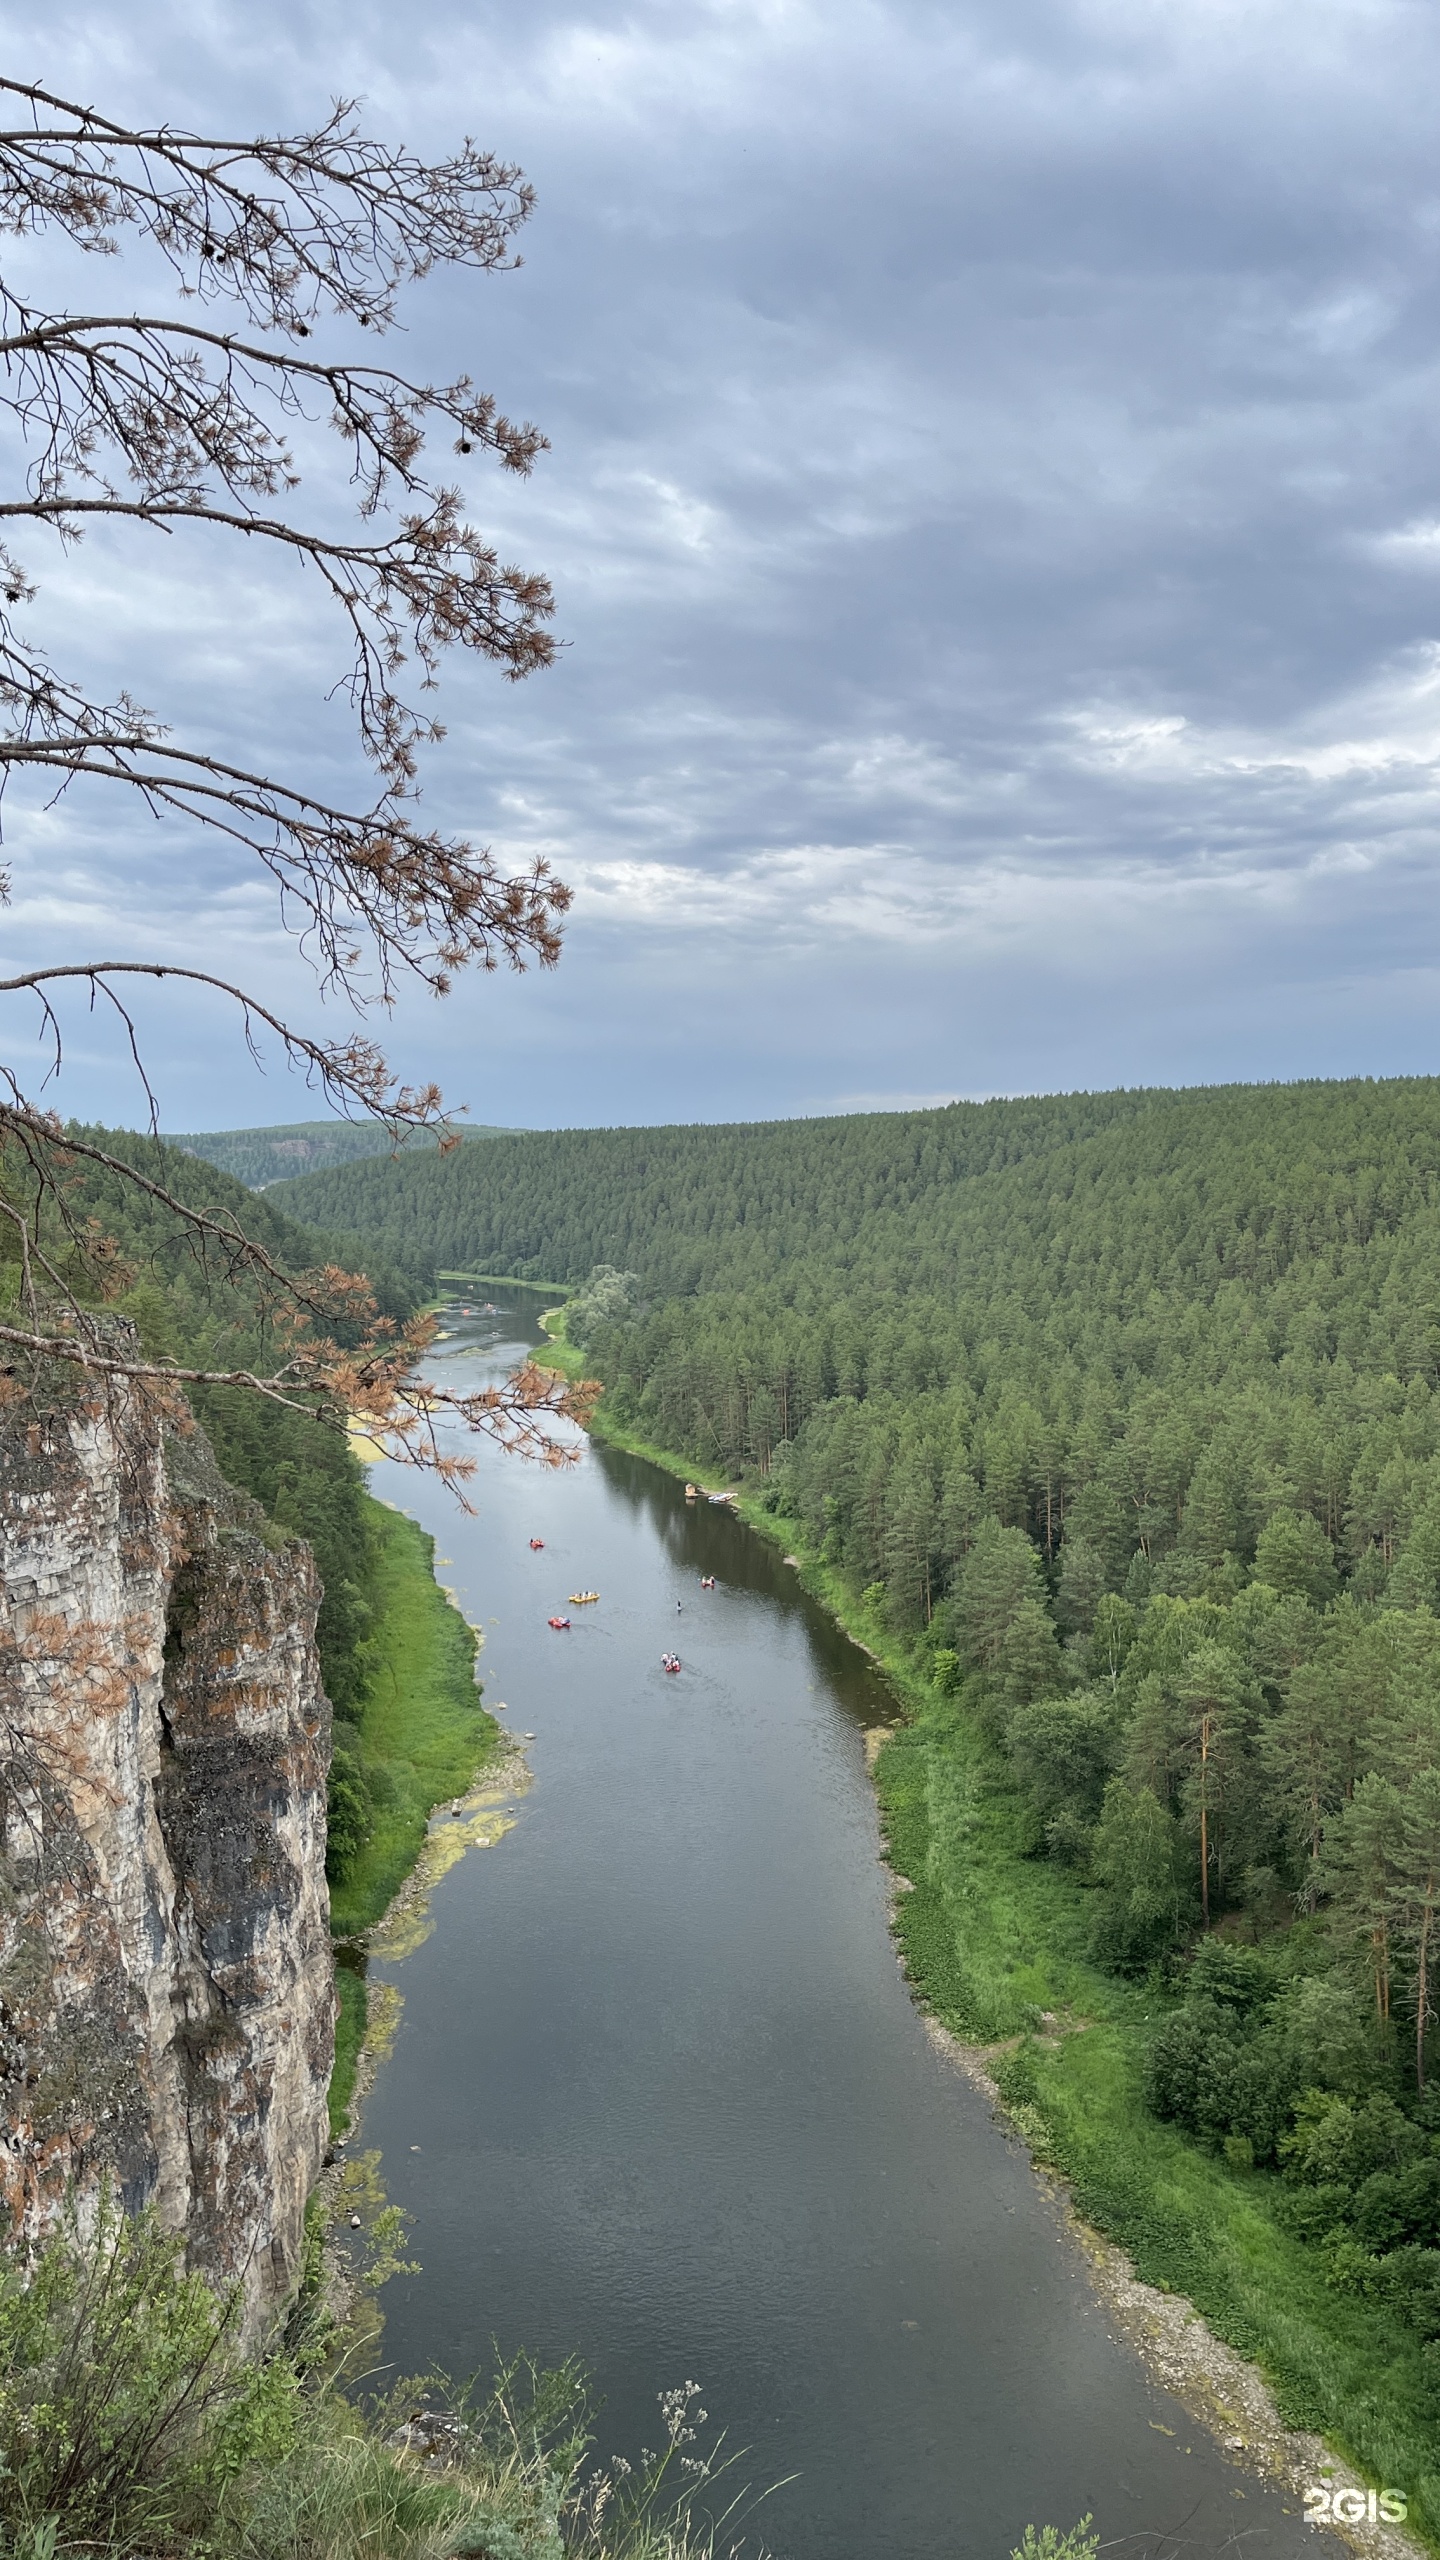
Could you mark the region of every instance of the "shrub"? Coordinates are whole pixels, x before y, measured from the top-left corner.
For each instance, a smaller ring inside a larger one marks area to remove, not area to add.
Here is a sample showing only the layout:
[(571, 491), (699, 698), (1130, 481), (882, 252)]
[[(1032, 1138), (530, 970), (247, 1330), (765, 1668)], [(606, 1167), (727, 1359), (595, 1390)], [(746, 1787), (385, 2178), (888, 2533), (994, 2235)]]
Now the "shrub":
[(1175, 1825), (1149, 1789), (1131, 1790), (1121, 1778), (1113, 1778), (1107, 1786), (1093, 1851), (1093, 1871), (1105, 1890), (1094, 1934), (1094, 1950), (1098, 1961), (1120, 1974), (1141, 1972), (1178, 1943), (1186, 1901), (1177, 1866)]
[(1114, 1756), (1114, 1729), (1109, 1701), (1088, 1692), (1061, 1698), (1050, 1696), (1016, 1708), (1009, 1721), (1007, 1740), (1012, 1768), (1033, 1810), (1040, 1830), (1047, 1830), (1066, 1818), (1060, 1855), (1073, 1854), (1079, 1825), (1085, 1837), (1099, 1815)]
[(1091, 2530), (1092, 2518), (1088, 2513), (1067, 2531), (1048, 2525), (1041, 2528), (1027, 2525), (1021, 2544), (1012, 2551), (1009, 2560), (1095, 2560), (1099, 2549), (1099, 2536)]
[(938, 1646), (932, 1656), (932, 1675), (935, 1685), (943, 1697), (953, 1696), (960, 1686), (961, 1668), (959, 1655), (952, 1647)]
[(0, 2278), (0, 2519), (11, 2533), (54, 2517), (65, 2539), (144, 2549), (202, 2525), (247, 2464), (281, 2460), (293, 2445), (298, 2418), (299, 2378), (289, 2364), (246, 2362), (240, 2354), (231, 2311), (181, 2265), (182, 2242), (149, 2213), (132, 2222), (111, 2205), (102, 2211), (94, 2241), (82, 2247), (73, 2224), (39, 2253), (26, 2281), (13, 2265)]
[(1359, 2104), (1352, 2104), (1334, 2093), (1310, 2088), (1295, 2103), (1293, 2128), (1280, 2147), (1285, 2174), (1292, 2180), (1314, 2185), (1332, 2184), (1352, 2195), (1374, 2173), (1399, 2168), (1421, 2156), (1427, 2149), (1426, 2136), (1385, 2093), (1375, 2092)]
[(1296, 2083), (1294, 2068), (1280, 2038), (1270, 2028), (1247, 2028), (1243, 2013), (1210, 1997), (1193, 1997), (1157, 2031), (1146, 2063), (1145, 2096), (1153, 2112), (1222, 2147), (1233, 2137), (1249, 2144), (1250, 2160), (1271, 2161), (1288, 2130)]
[(1375, 2274), (1375, 2291), (1427, 2340), (1440, 2339), (1440, 2249), (1407, 2245), (1393, 2251), (1383, 2258)]
[(1373, 2252), (1386, 2253), (1412, 2243), (1433, 2244), (1440, 2236), (1440, 2161), (1432, 2156), (1415, 2160), (1399, 2170), (1377, 2170), (1364, 2180), (1356, 2192), (1350, 2216), (1351, 2226), (1361, 2244)]
[[(690, 2449), (705, 2418), (692, 2383), (661, 2395), (661, 2449), (631, 2471), (621, 2464), (585, 2477), (586, 2415), (581, 2377), (573, 2365), (547, 2375), (517, 2361), (479, 2404), (463, 2394), (438, 2411), (425, 2405), (440, 2392), (405, 2385), (382, 2407), (359, 2410), (317, 2368), (334, 2334), (292, 2319), (289, 2351), (243, 2358), (228, 2309), (181, 2266), (181, 2242), (148, 2213), (131, 2222), (109, 2207), (88, 2242), (72, 2226), (38, 2254), (25, 2281), (13, 2267), (0, 2282), (0, 2550), (18, 2560), (46, 2560), (83, 2548), (89, 2560), (365, 2560), (657, 2560), (713, 2560), (713, 2537), (690, 2521), (689, 2497), (712, 2492), (729, 2463)], [(737, 2517), (745, 2501), (726, 2496), (726, 2518)], [(441, 2461), (416, 2459), (434, 2445)]]
[(1089, 1861), (1093, 1840), (1093, 1825), (1081, 1815), (1066, 1808), (1055, 1814), (1045, 1825), (1044, 1836), (1048, 1855), (1059, 1864), (1082, 1867)]
[(374, 1831), (374, 1800), (365, 1769), (357, 1755), (337, 1741), (333, 1749), (327, 1789), (327, 1827), (326, 1874), (331, 1884), (343, 1882)]
[(1212, 1937), (1201, 1940), (1190, 1962), (1187, 1987), (1190, 1998), (1208, 2000), (1241, 2016), (1250, 2015), (1274, 1990), (1273, 1970), (1256, 1950)]

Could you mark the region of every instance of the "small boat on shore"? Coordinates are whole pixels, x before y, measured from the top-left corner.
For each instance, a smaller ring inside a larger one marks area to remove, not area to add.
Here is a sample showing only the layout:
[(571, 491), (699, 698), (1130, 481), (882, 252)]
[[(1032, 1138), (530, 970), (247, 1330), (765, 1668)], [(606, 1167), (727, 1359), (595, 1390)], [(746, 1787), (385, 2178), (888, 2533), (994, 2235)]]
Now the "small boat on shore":
[(575, 1606), (589, 1605), (598, 1602), (600, 1596), (598, 1591), (590, 1590), (569, 1595), (570, 1605)]
[(560, 1615), (551, 1615), (547, 1621), (549, 1628), (557, 1630), (566, 1630), (570, 1628), (571, 1622), (568, 1617)]

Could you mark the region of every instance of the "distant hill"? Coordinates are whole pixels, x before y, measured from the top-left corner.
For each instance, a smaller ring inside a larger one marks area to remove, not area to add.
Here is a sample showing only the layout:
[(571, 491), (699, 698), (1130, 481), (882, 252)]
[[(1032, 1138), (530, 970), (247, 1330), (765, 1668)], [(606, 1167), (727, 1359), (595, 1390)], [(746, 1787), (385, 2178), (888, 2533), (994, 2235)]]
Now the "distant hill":
[(300, 1178), (276, 1200), (287, 1216), (388, 1244), (420, 1238), (441, 1269), (580, 1281), (597, 1262), (635, 1270), (651, 1294), (684, 1296), (822, 1259), (848, 1269), (877, 1222), (899, 1221), (898, 1254), (907, 1287), (915, 1281), (915, 1251), (937, 1214), (944, 1223), (975, 1177), (1095, 1141), (1178, 1097), (1118, 1093), (1038, 1098), (908, 1112), (761, 1123), (517, 1132), (440, 1162), (432, 1153), (348, 1165)]
[[(330, 1170), (365, 1157), (391, 1154), (393, 1143), (389, 1132), (379, 1123), (329, 1119), (268, 1127), (167, 1135), (165, 1143), (228, 1173), (254, 1191), (277, 1181)], [(464, 1126), (457, 1130), (464, 1141), (485, 1140), (514, 1133), (497, 1128)], [(433, 1136), (416, 1134), (405, 1144), (425, 1151), (436, 1145)]]

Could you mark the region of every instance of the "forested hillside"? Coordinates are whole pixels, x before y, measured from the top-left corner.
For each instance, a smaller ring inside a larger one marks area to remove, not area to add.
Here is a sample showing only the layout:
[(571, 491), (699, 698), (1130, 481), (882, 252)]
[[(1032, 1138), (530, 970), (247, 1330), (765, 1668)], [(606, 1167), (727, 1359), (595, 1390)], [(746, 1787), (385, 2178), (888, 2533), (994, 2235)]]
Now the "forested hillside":
[(957, 1713), (986, 1736), (1030, 1855), (1078, 1881), (1094, 1957), (1122, 1979), (1158, 1966), (1182, 1998), (1148, 2053), (1150, 2105), (1235, 2160), (1282, 2166), (1292, 2222), (1324, 2243), (1334, 2281), (1377, 2294), (1440, 2340), (1440, 2108), (1433, 2093), (1440, 1956), (1440, 1082), (1425, 1080), (1078, 1097), (745, 1129), (626, 1131), (503, 1140), (458, 1160), (367, 1165), (286, 1191), (308, 1214), (429, 1245), (442, 1265), (597, 1276), (572, 1305), (572, 1326), (618, 1423), (710, 1470), (747, 1479), (944, 1701), (927, 1745), (931, 1811), (945, 1800)]
[[(262, 1188), (279, 1180), (343, 1165), (373, 1155), (389, 1156), (399, 1146), (433, 1150), (438, 1142), (433, 1133), (408, 1131), (398, 1142), (381, 1122), (332, 1118), (317, 1121), (243, 1129), (166, 1135), (165, 1144), (215, 1165), (250, 1188)], [(464, 1140), (484, 1140), (501, 1133), (489, 1127), (477, 1128), (459, 1124), (454, 1133)]]
[(1143, 1093), (952, 1106), (940, 1111), (773, 1123), (514, 1134), (464, 1157), (373, 1161), (276, 1187), (276, 1199), (290, 1215), (394, 1244), (424, 1242), (439, 1268), (496, 1272), (526, 1278), (581, 1277), (597, 1262), (634, 1264), (658, 1295), (767, 1280), (776, 1270), (813, 1263), (829, 1282), (877, 1247), (898, 1250), (897, 1279), (907, 1271), (917, 1238), (959, 1183), (1122, 1123), (1156, 1099)]
[(459, 1159), (374, 1163), (276, 1189), (272, 1202), (446, 1267), (583, 1277), (598, 1262), (632, 1269), (638, 1313), (593, 1335), (597, 1365), (656, 1436), (721, 1468), (785, 1466), (793, 1500), (830, 1502), (833, 1541), (867, 1582), (883, 1578), (900, 1622), (934, 1617), (983, 1514), (1028, 1532), (1055, 1573), (1083, 1547), (1107, 1582), (1195, 1584), (1227, 1555), (1248, 1564), (1263, 1524), (1286, 1488), (1373, 1597), (1416, 1518), (1417, 1475), (1431, 1455), (1425, 1420), (1440, 1361), (1440, 1083), (1422, 1080), (1070, 1098), (742, 1129), (597, 1132), (503, 1140)]

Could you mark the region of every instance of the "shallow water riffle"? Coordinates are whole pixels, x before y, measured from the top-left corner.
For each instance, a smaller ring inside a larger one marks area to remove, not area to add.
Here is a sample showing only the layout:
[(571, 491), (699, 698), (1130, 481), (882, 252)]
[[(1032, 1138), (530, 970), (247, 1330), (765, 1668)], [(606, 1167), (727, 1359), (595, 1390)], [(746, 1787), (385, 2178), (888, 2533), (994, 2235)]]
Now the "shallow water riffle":
[[(573, 1469), (552, 1473), (483, 1448), (468, 1519), (439, 1487), (386, 1463), (374, 1487), (430, 1527), (461, 1605), (482, 1632), (486, 1700), (528, 1744), (535, 1780), (505, 1836), (479, 1842), (434, 1885), (424, 1943), (374, 1972), (401, 1985), (404, 2012), (364, 2114), (363, 2142), (380, 2145), (389, 2197), (409, 2209), (421, 2272), (386, 2287), (385, 2356), (398, 2372), (488, 2370), (497, 2356), (582, 2357), (600, 2398), (599, 2452), (656, 2444), (659, 2393), (692, 2377), (756, 2487), (787, 2478), (748, 2530), (787, 2560), (1003, 2560), (1029, 2520), (1067, 2525), (1091, 2511), (1105, 2545), (1215, 2552), (1241, 2534), (1257, 2556), (1317, 2550), (1298, 2512), (1220, 2449), (1118, 2339), (1024, 2153), (930, 2037), (908, 1994), (892, 1945), (863, 1733), (894, 1712), (870, 1664), (804, 1595), (776, 1551), (653, 1466), (593, 1443)], [(447, 1375), (478, 1384), (533, 1340), (528, 1315), (451, 1320)], [(570, 1592), (594, 1588), (598, 1605), (569, 1609)]]

